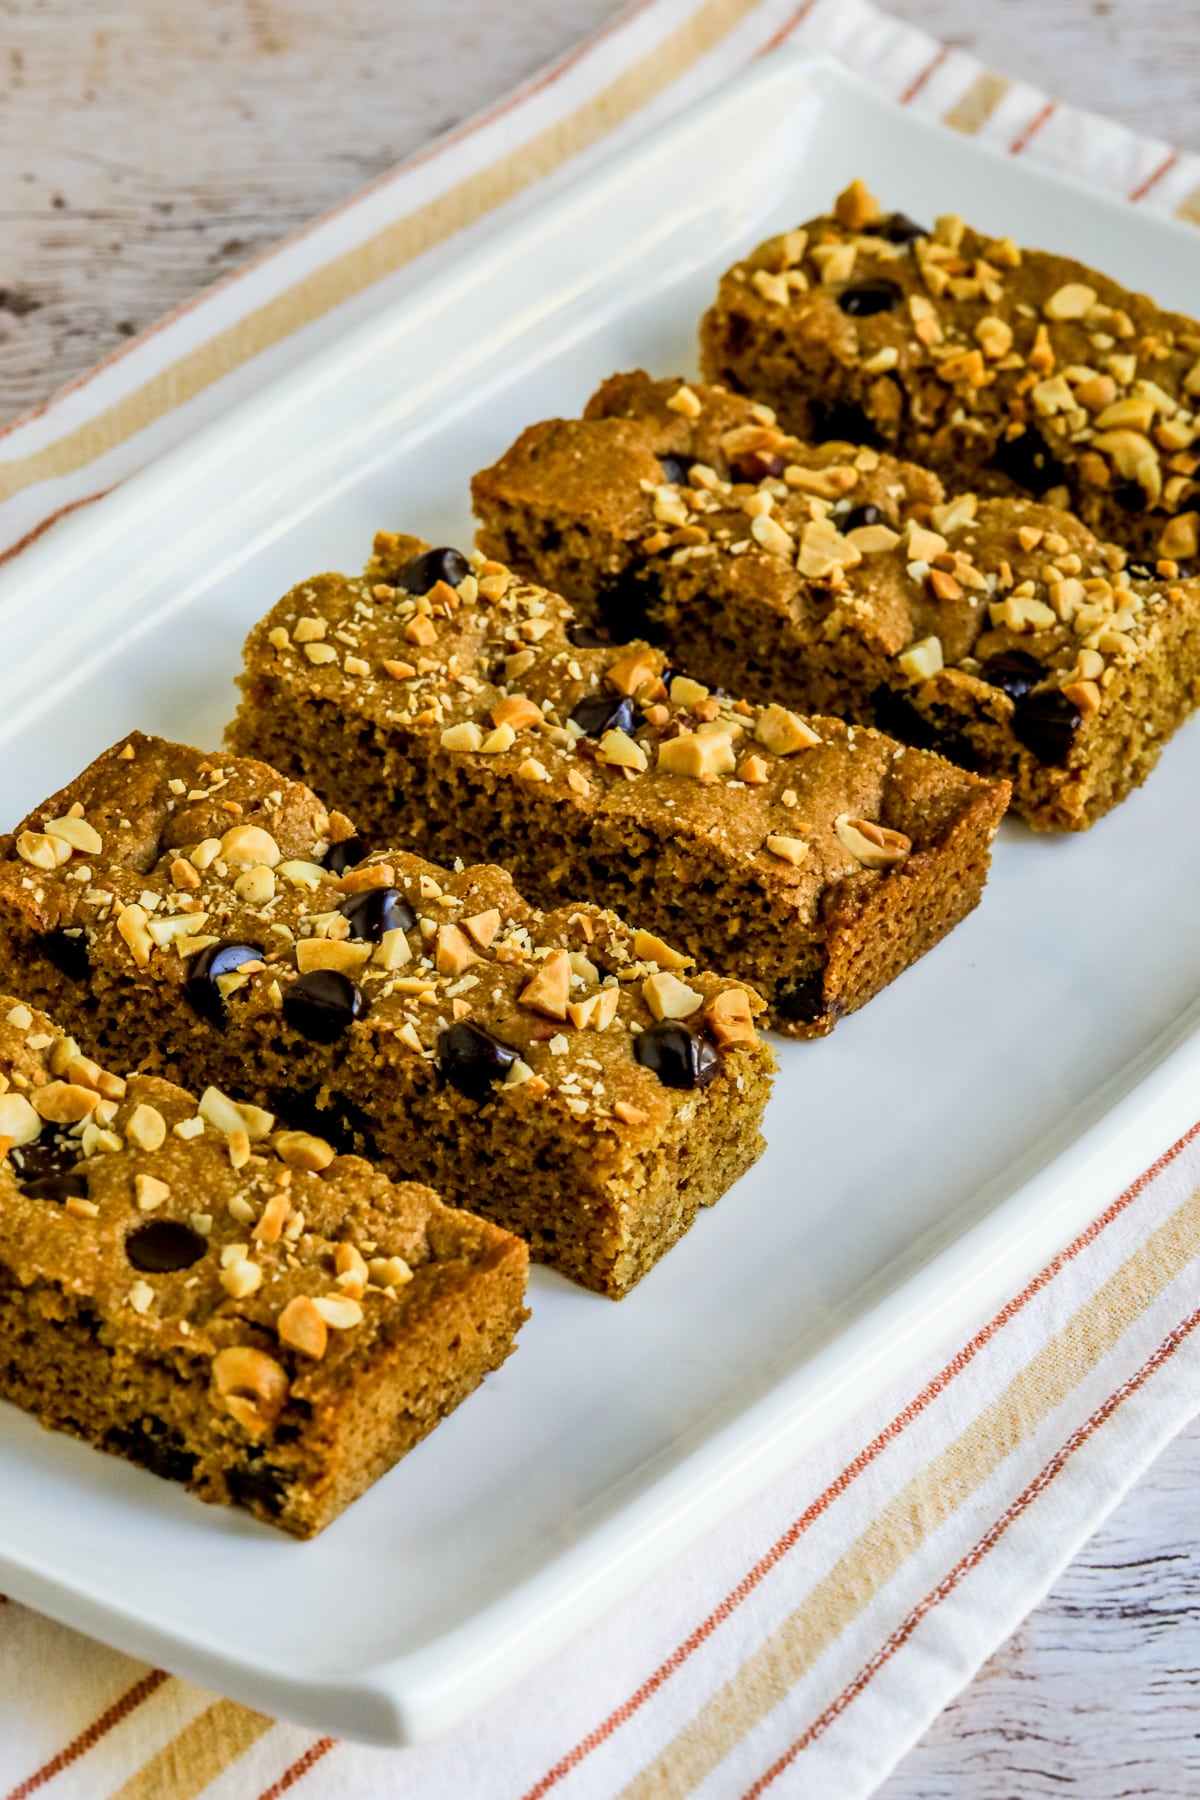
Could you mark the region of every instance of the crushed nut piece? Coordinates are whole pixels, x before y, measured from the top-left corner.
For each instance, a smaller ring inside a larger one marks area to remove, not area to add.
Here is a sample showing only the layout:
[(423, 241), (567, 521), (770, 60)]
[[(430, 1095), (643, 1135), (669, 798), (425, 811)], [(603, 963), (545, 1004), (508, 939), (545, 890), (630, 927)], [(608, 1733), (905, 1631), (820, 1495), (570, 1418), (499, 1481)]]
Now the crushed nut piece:
[(835, 821), (835, 831), (844, 848), (864, 867), (878, 870), (893, 866), (903, 861), (912, 849), (911, 839), (901, 833), (864, 819), (841, 813)]

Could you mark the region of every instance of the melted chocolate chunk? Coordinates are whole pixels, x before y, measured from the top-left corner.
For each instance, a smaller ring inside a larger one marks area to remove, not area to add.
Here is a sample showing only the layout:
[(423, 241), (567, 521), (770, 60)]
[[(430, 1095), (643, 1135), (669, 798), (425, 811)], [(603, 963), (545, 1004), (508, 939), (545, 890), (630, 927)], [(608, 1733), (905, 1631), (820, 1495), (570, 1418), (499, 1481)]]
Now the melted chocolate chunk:
[(471, 572), (469, 562), (456, 548), (443, 546), (431, 549), (411, 559), (395, 575), (394, 584), (413, 594), (426, 594), (440, 579), (455, 587)]
[(897, 283), (883, 278), (874, 278), (845, 287), (838, 295), (838, 304), (844, 313), (852, 317), (867, 317), (895, 310), (903, 300), (903, 291)]
[(786, 466), (786, 460), (782, 455), (752, 448), (731, 459), (730, 467), (735, 479), (756, 484), (765, 479), (781, 476)]
[(292, 1128), (307, 1131), (325, 1140), (340, 1154), (373, 1157), (377, 1154), (372, 1131), (372, 1122), (364, 1111), (342, 1095), (332, 1099), (325, 1090), (315, 1088), (306, 1090), (276, 1090), (271, 1097), (271, 1109)]
[(659, 457), (663, 473), (664, 483), (676, 485), (687, 485), (690, 462), (683, 457), (668, 454)]
[(625, 643), (639, 637), (655, 643), (661, 636), (661, 628), (655, 625), (649, 610), (654, 600), (654, 590), (630, 571), (611, 582), (598, 596), (601, 624), (614, 643)]
[(504, 1080), (518, 1058), (517, 1050), (492, 1036), (476, 1024), (463, 1019), (442, 1030), (437, 1041), (438, 1064), (444, 1078), (469, 1099), (482, 1102), (488, 1098), (494, 1085)]
[(362, 862), (369, 853), (369, 844), (360, 836), (354, 835), (330, 846), (323, 859), (323, 866), (334, 874), (341, 875), (348, 869)]
[(902, 212), (897, 211), (886, 215), (864, 228), (864, 234), (879, 237), (890, 243), (898, 245), (910, 244), (919, 238), (931, 236), (928, 229), (918, 224), (910, 217)]
[(714, 1046), (679, 1021), (662, 1020), (643, 1031), (635, 1041), (635, 1059), (651, 1070), (665, 1086), (678, 1089), (703, 1088), (710, 1084), (720, 1070), (721, 1056)]
[(71, 980), (85, 982), (90, 979), (91, 968), (86, 936), (83, 931), (55, 929), (42, 935), (39, 941), (40, 950), (59, 972)]
[(1030, 695), (1018, 704), (1012, 719), (1012, 733), (1045, 765), (1054, 765), (1062, 762), (1068, 753), (1082, 719), (1081, 710), (1058, 689), (1048, 689)]
[(843, 535), (856, 529), (887, 522), (883, 513), (879, 507), (869, 502), (850, 509), (844, 516), (835, 517), (834, 523)]
[(984, 661), (980, 669), (980, 677), (990, 685), (998, 687), (1015, 702), (1022, 701), (1037, 684), (1045, 678), (1046, 671), (1036, 658), (1026, 652), (1014, 649), (997, 653)]
[(1032, 427), (1028, 427), (1019, 435), (1012, 438), (1001, 438), (991, 458), (991, 467), (1036, 496), (1050, 489), (1066, 482), (1066, 470), (1053, 454), (1042, 435)]
[(589, 648), (610, 647), (612, 640), (588, 626), (581, 624), (574, 624), (567, 628), (566, 635), (571, 645), (581, 648)]
[(230, 1468), (226, 1475), (226, 1483), (232, 1500), (235, 1504), (258, 1509), (272, 1517), (277, 1517), (282, 1513), (286, 1499), (285, 1477), (282, 1471), (274, 1470), (266, 1462), (248, 1466)]
[(920, 749), (931, 749), (940, 743), (939, 733), (929, 719), (922, 714), (901, 694), (881, 684), (871, 695), (875, 727), (905, 744)]
[(104, 1448), (169, 1481), (186, 1484), (193, 1475), (197, 1459), (184, 1448), (185, 1440), (158, 1418), (146, 1416), (127, 1426), (109, 1428), (104, 1437)]
[(1146, 506), (1146, 494), (1140, 483), (1135, 480), (1128, 480), (1119, 483), (1110, 490), (1112, 497), (1121, 508), (1131, 513), (1142, 512)]
[(87, 1176), (78, 1167), (81, 1149), (79, 1142), (62, 1133), (46, 1134), (24, 1146), (11, 1148), (9, 1160), (22, 1191), (26, 1196), (60, 1203), (71, 1197), (86, 1198), (88, 1193)]
[(634, 700), (630, 697), (604, 694), (582, 698), (569, 717), (587, 736), (599, 740), (607, 730), (618, 729), (632, 735), (637, 717)]
[(835, 441), (861, 445), (876, 445), (880, 440), (878, 431), (861, 407), (855, 403), (835, 401), (811, 403), (811, 434), (813, 441), (821, 443)]
[(186, 986), (189, 999), (195, 1010), (212, 1024), (222, 1028), (225, 1020), (225, 1001), (217, 984), (218, 977), (231, 973), (247, 962), (261, 961), (263, 953), (261, 947), (242, 943), (228, 942), (210, 946), (191, 959)]
[(339, 910), (350, 922), (350, 936), (354, 939), (380, 943), (386, 931), (393, 929), (410, 930), (416, 923), (416, 916), (400, 891), (393, 887), (379, 887), (366, 890), (348, 897), (339, 904)]
[(150, 1221), (131, 1232), (125, 1242), (125, 1251), (130, 1264), (139, 1271), (157, 1273), (179, 1272), (190, 1267), (207, 1253), (208, 1241), (182, 1222), (160, 1219)]
[(311, 1042), (331, 1043), (346, 1032), (353, 1021), (366, 1012), (366, 999), (356, 984), (343, 972), (332, 970), (314, 970), (300, 976), (286, 991), (283, 1002), (283, 1015), (286, 1023)]
[[(827, 1010), (824, 995), (824, 969), (819, 969), (797, 979), (782, 990), (775, 1000), (774, 1009), (779, 1017), (793, 1023), (813, 1023), (824, 1016)], [(832, 1005), (828, 1010), (834, 1012)]]

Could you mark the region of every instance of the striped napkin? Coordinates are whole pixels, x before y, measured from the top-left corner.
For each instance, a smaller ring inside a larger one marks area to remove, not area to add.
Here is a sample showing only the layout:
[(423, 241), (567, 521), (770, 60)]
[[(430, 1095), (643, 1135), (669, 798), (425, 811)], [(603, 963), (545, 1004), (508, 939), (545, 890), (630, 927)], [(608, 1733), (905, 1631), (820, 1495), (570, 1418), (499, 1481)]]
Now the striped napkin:
[[(0, 1608), (0, 1798), (163, 1800), (273, 1800), (296, 1787), (307, 1800), (449, 1800), (762, 1795), (766, 1791), (841, 1800), (867, 1795), (1028, 1610), (1153, 1457), (1195, 1411), (1200, 1390), (1200, 1121), (1019, 1293), (895, 1387), (826, 1446), (503, 1701), (435, 1745), (397, 1752), (362, 1748), (278, 1722), (103, 1648), (10, 1602)], [(1160, 212), (1200, 223), (1200, 159), (1062, 106), (854, 0), (640, 0), (609, 28), (514, 95), (159, 325), (0, 436), (0, 554), (7, 558), (235, 400), (302, 358), (512, 209), (783, 43), (834, 54), (901, 103)]]

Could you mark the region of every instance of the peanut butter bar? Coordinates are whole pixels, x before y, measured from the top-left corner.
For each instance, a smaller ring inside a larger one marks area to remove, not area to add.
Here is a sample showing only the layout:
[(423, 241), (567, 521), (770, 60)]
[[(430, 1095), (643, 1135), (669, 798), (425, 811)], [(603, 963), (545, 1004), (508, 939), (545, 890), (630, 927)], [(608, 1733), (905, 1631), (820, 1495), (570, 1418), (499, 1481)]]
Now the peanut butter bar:
[(519, 1240), (412, 1183), (394, 1185), (370, 1164), (300, 1130), (279, 1129), (270, 1113), (207, 1086), (199, 1099), (155, 1075), (118, 1076), (95, 1061), (47, 1015), (6, 995), (0, 1003), (0, 1394), (43, 1421), (188, 1487), (205, 1501), (240, 1506), (302, 1538), (318, 1532), (392, 1466), (508, 1356), (523, 1318), (528, 1252)]
[(634, 617), (664, 643), (672, 666), (755, 700), (836, 714), (941, 752), (971, 769), (1012, 782), (1014, 807), (1038, 830), (1085, 829), (1144, 779), (1200, 694), (1200, 582), (1140, 569), (1063, 510), (1009, 497), (947, 496), (933, 473), (868, 447), (804, 444), (783, 432), (770, 408), (721, 388), (632, 374), (606, 381), (581, 419), (536, 424), (473, 485), (483, 549), (569, 595), (584, 619), (620, 630)]
[(771, 404), (785, 428), (811, 440), (834, 437), (879, 444), (927, 464), (953, 485), (983, 492), (1033, 494), (1073, 510), (1094, 531), (1148, 560), (1187, 561), (1200, 546), (1200, 413), (1200, 322), (1170, 311), (1078, 261), (975, 231), (955, 215), (938, 219), (930, 230), (897, 213), (883, 214), (873, 196), (857, 181), (838, 198), (833, 214), (768, 240), (726, 274), (701, 331), (706, 376)]
[(234, 744), (266, 756), (329, 795), (343, 795), (373, 842), (406, 841), (444, 862), (457, 855), (502, 861), (535, 899), (574, 895), (617, 907), (634, 925), (764, 994), (772, 1022), (791, 1035), (816, 1035), (862, 1004), (932, 946), (977, 903), (1007, 791), (876, 733), (732, 698), (669, 666), (661, 651), (639, 641), (616, 647), (596, 641), (561, 598), (491, 561), (382, 534), (364, 578), (325, 574), (294, 589), (251, 635)]
[(266, 765), (136, 736), (107, 753), (0, 844), (0, 969), (46, 1005), (92, 1054), (107, 1053), (120, 1066), (208, 1080), (335, 1144), (368, 1152), (394, 1175), (429, 1180), (446, 1198), (525, 1236), (537, 1256), (586, 1286), (619, 1298), (757, 1158), (774, 1059), (753, 1025), (762, 1003), (747, 987), (691, 970), (689, 957), (588, 904), (537, 912), (498, 867), (439, 868), (404, 850), (368, 849), (348, 819)]

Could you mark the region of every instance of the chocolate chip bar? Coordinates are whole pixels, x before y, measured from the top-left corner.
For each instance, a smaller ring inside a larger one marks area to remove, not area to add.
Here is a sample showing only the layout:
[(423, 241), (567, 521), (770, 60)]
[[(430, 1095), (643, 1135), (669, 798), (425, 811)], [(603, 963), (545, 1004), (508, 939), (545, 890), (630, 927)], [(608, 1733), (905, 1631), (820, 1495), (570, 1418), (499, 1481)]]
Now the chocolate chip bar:
[(701, 331), (705, 375), (772, 405), (786, 429), (811, 440), (832, 437), (879, 444), (925, 463), (955, 486), (996, 493), (1033, 494), (1073, 510), (1099, 536), (1117, 541), (1144, 560), (1189, 561), (1200, 548), (1200, 414), (1200, 322), (1171, 311), (1079, 262), (979, 232), (950, 215), (928, 227), (881, 208), (859, 181), (836, 201), (834, 213), (766, 241), (725, 275)]
[(508, 1356), (523, 1318), (528, 1255), (522, 1242), (475, 1216), (445, 1207), (428, 1187), (390, 1183), (376, 1168), (303, 1131), (279, 1128), (272, 1114), (208, 1086), (199, 1098), (153, 1075), (119, 1076), (95, 1061), (47, 1015), (8, 995), (0, 1002), (0, 1394), (43, 1421), (188, 1487), (205, 1501), (239, 1506), (301, 1538), (319, 1532), (461, 1402)]
[(1007, 497), (946, 494), (935, 474), (875, 450), (841, 443), (808, 446), (783, 431), (769, 408), (722, 388), (632, 375), (612, 377), (590, 401), (584, 418), (537, 424), (473, 484), (483, 549), (570, 596), (584, 620), (622, 632), (633, 618), (663, 643), (672, 666), (736, 693), (872, 724), (1012, 785), (1014, 807), (1038, 830), (1085, 829), (1143, 781), (1200, 694), (1200, 582), (1140, 568), (1061, 509)]
[(613, 906), (638, 927), (764, 994), (772, 1022), (791, 1035), (816, 1035), (859, 1006), (929, 949), (978, 902), (1007, 791), (880, 734), (721, 694), (641, 641), (613, 647), (581, 627), (566, 601), (490, 560), (382, 533), (364, 578), (320, 575), (287, 595), (248, 639), (241, 706), (231, 740), (346, 801), (374, 842), (406, 842), (437, 859), (495, 858), (540, 902), (571, 894)]
[(535, 1255), (591, 1289), (619, 1298), (757, 1158), (774, 1059), (754, 1028), (761, 1003), (749, 987), (692, 970), (688, 956), (586, 903), (537, 912), (498, 867), (439, 868), (403, 849), (368, 848), (348, 819), (266, 765), (136, 736), (107, 753), (0, 844), (0, 969), (73, 1031), (88, 1052), (178, 1079), (207, 1079), (331, 1145), (367, 1151), (394, 1175), (430, 1181), (444, 1197), (526, 1237)]

